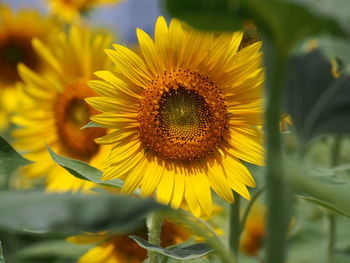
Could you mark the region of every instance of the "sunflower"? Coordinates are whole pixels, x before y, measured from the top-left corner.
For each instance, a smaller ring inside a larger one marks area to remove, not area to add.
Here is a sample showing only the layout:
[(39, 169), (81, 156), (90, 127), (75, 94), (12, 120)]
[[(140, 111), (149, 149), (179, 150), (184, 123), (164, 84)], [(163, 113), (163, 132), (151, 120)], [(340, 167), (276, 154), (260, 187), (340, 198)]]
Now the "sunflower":
[(156, 191), (157, 200), (177, 208), (185, 198), (192, 213), (198, 217), (202, 211), (210, 216), (212, 209), (211, 187), (221, 197), (229, 202), (234, 202), (233, 190), (249, 200), (250, 196), (247, 186), (254, 187), (255, 183), (250, 173), (242, 161), (263, 165), (264, 161), (261, 131), (256, 127), (262, 124), (262, 98), (261, 89), (264, 77), (261, 62), (260, 41), (237, 52), (242, 38), (242, 32), (216, 35), (196, 31), (175, 19), (171, 21), (169, 29), (164, 18), (160, 16), (155, 26), (155, 42), (143, 30), (137, 29), (137, 34), (140, 47), (140, 55), (121, 45), (114, 45), (115, 50), (105, 51), (119, 70), (116, 74), (107, 70), (95, 73), (101, 80), (90, 81), (89, 85), (101, 96), (85, 100), (94, 108), (102, 112), (91, 118), (94, 122), (111, 129), (110, 133), (95, 140), (100, 144), (112, 145), (112, 149), (106, 163), (103, 180), (118, 178), (125, 180), (122, 192), (126, 194), (132, 192), (139, 187), (143, 196), (149, 196)]
[(293, 126), (293, 123), (290, 115), (288, 114), (282, 113), (284, 114), (281, 114), (280, 122), (279, 124), (281, 133), (282, 132), (288, 132), (290, 126)]
[(52, 12), (52, 13), (56, 15), (62, 19), (67, 22), (72, 22), (78, 19), (79, 19), (80, 15), (85, 13), (89, 11), (98, 5), (111, 4), (122, 1), (120, 0), (47, 0), (49, 5), (49, 7)]
[(15, 110), (17, 104), (16, 101), (17, 96), (16, 93), (15, 85), (20, 79), (17, 70), (17, 63), (23, 63), (34, 71), (42, 71), (42, 64), (40, 59), (31, 46), (31, 40), (34, 38), (38, 38), (45, 42), (50, 32), (55, 30), (55, 26), (52, 21), (47, 18), (40, 16), (36, 11), (26, 10), (22, 10), (15, 14), (7, 6), (0, 6), (0, 66), (1, 70), (0, 79), (0, 130), (5, 129), (8, 124), (8, 115)]
[[(147, 257), (147, 251), (139, 246), (136, 242), (129, 238), (129, 234), (120, 234), (101, 233), (97, 234), (88, 234), (70, 237), (67, 240), (72, 243), (77, 244), (92, 244), (96, 243), (97, 245), (82, 255), (78, 261), (78, 263), (142, 263)], [(181, 243), (189, 239), (193, 235), (186, 227), (175, 224), (168, 220), (164, 220), (161, 232), (161, 247), (167, 247)], [(142, 238), (147, 239), (146, 230), (141, 233), (135, 234), (142, 237)]]
[(257, 256), (259, 252), (263, 245), (265, 239), (266, 233), (266, 227), (265, 229), (266, 221), (266, 207), (259, 203), (255, 203), (248, 217), (243, 230), (240, 246), (240, 250), (246, 254), (250, 256)]
[(62, 155), (87, 162), (94, 166), (100, 167), (106, 147), (101, 147), (92, 140), (106, 134), (106, 129), (91, 128), (87, 129), (80, 128), (89, 122), (89, 116), (98, 113), (83, 100), (85, 98), (96, 94), (87, 86), (86, 82), (91, 79), (94, 71), (109, 68), (109, 62), (101, 51), (110, 45), (111, 38), (109, 34), (103, 34), (94, 35), (88, 29), (73, 27), (67, 35), (63, 31), (58, 35), (47, 45), (36, 38), (33, 42), (33, 46), (40, 56), (47, 62), (47, 66), (50, 70), (47, 74), (39, 75), (23, 64), (19, 64), (19, 71), (24, 83), (20, 86), (23, 93), (19, 113), (14, 116), (13, 120), (20, 128), (14, 130), (13, 135), (16, 140), (15, 144), (18, 149), (27, 152), (27, 158), (36, 162), (22, 170), (24, 174), (32, 178), (47, 175), (47, 190), (52, 191), (73, 191), (90, 189), (94, 184), (75, 178), (59, 166), (54, 164), (48, 153), (45, 143), (52, 147), (55, 152)]

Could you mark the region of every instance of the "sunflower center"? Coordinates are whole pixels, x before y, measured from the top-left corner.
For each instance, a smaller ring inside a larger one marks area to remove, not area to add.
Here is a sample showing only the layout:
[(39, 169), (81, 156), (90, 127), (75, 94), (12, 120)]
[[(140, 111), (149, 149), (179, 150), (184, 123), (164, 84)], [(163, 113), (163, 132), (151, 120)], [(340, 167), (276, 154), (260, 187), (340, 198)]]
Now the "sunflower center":
[(95, 138), (100, 137), (106, 134), (106, 129), (96, 128), (81, 129), (81, 127), (89, 122), (89, 116), (99, 113), (91, 107), (85, 102), (84, 98), (95, 95), (86, 85), (84, 82), (76, 82), (66, 87), (63, 93), (62, 93), (57, 97), (54, 112), (55, 110), (55, 116), (56, 126), (58, 133), (59, 141), (63, 151), (69, 157), (85, 161), (89, 161), (99, 150), (99, 145), (94, 142)]
[(11, 64), (15, 66), (20, 62), (22, 61), (24, 57), (24, 53), (22, 49), (18, 47), (13, 45), (8, 45), (10, 46), (5, 47), (3, 56), (5, 61), (9, 64)]
[(196, 72), (178, 69), (170, 73), (165, 72), (164, 75), (151, 82), (150, 86), (145, 92), (143, 98), (140, 102), (139, 114), (140, 128), (140, 137), (146, 148), (152, 150), (165, 157), (176, 160), (187, 161), (200, 158), (213, 151), (217, 144), (222, 141), (227, 131), (228, 117), (225, 101), (218, 87), (206, 77)]
[(208, 132), (210, 117), (210, 110), (204, 98), (194, 90), (188, 90), (182, 86), (176, 89), (172, 88), (167, 92), (164, 92), (160, 100), (159, 105), (160, 107), (158, 117), (162, 131), (165, 134), (172, 140), (181, 140), (189, 142), (205, 136)]
[(0, 43), (0, 67), (2, 72), (0, 77), (7, 82), (12, 83), (20, 80), (17, 70), (17, 64), (21, 62), (33, 70), (37, 70), (39, 67), (39, 59), (31, 45), (31, 39), (22, 37), (14, 36), (9, 36), (9, 39), (2, 43)]
[[(120, 235), (112, 240), (113, 244), (114, 251), (113, 255), (117, 258), (118, 258), (118, 262), (142, 262), (147, 258), (147, 254), (146, 250), (142, 249), (138, 244), (131, 239), (130, 240), (129, 235)], [(142, 235), (143, 238), (147, 238), (147, 235)]]
[(68, 120), (79, 127), (81, 127), (87, 123), (89, 122), (89, 110), (88, 106), (84, 100), (79, 98), (73, 98), (70, 103), (67, 109)]

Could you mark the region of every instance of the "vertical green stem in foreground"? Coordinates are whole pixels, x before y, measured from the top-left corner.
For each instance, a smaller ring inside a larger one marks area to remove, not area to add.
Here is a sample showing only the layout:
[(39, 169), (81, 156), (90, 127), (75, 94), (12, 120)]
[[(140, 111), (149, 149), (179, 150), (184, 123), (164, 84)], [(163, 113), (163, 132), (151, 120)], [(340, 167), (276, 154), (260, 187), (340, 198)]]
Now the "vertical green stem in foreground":
[(0, 263), (5, 263), (5, 258), (4, 260), (3, 254), (1, 242), (0, 243)]
[(289, 209), (290, 204), (288, 187), (283, 169), (281, 138), (279, 127), (282, 91), (282, 87), (284, 78), (286, 57), (285, 53), (280, 51), (279, 46), (272, 43), (267, 39), (264, 43), (266, 74), (267, 81), (266, 84), (267, 101), (266, 116), (266, 132), (267, 154), (266, 174), (267, 198), (267, 229), (266, 252), (266, 258), (265, 262), (272, 263), (284, 263), (286, 259), (286, 240), (289, 218)]
[[(159, 246), (161, 241), (160, 239), (162, 224), (162, 217), (156, 213), (152, 213), (150, 217), (148, 224), (149, 231), (148, 236), (148, 241), (152, 244)], [(148, 255), (149, 263), (158, 263), (158, 257), (157, 252), (148, 251)]]
[[(327, 241), (327, 263), (333, 263), (334, 261), (334, 251), (336, 239), (336, 220), (335, 215), (331, 212), (330, 211), (327, 215), (328, 240)], [(335, 137), (335, 139), (334, 144), (331, 153), (331, 167), (335, 167), (335, 166), (339, 165), (340, 157), (341, 145), (342, 137), (339, 135)]]
[(240, 221), (240, 198), (238, 194), (235, 194), (235, 203), (231, 204), (230, 208), (229, 235), (229, 247), (233, 253), (236, 260), (237, 263), (238, 261), (239, 250), (240, 236), (240, 228), (241, 230)]
[(327, 224), (328, 231), (327, 250), (327, 263), (333, 263), (334, 261), (334, 251), (336, 236), (335, 238), (336, 228), (336, 220), (335, 215), (330, 212), (327, 216), (327, 220), (328, 226)]
[(339, 135), (335, 137), (335, 139), (334, 144), (331, 153), (331, 167), (334, 167), (339, 165), (340, 160), (341, 144), (342, 140), (342, 136), (340, 135)]

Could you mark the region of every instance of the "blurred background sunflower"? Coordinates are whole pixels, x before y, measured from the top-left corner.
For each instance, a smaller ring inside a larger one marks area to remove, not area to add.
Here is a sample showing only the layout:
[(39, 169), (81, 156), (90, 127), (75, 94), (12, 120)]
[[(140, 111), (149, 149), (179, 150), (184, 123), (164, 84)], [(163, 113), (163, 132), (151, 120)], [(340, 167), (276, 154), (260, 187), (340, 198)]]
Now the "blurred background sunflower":
[(81, 15), (86, 14), (94, 8), (100, 5), (113, 4), (123, 0), (46, 0), (52, 13), (60, 18), (65, 21), (70, 23), (78, 20)]
[(94, 92), (87, 86), (86, 82), (94, 78), (93, 74), (96, 70), (109, 69), (109, 62), (102, 51), (110, 45), (112, 36), (108, 34), (95, 34), (86, 28), (72, 27), (67, 34), (63, 32), (51, 38), (49, 43), (45, 44), (37, 38), (32, 42), (38, 55), (46, 62), (47, 74), (38, 74), (25, 65), (20, 63), (19, 71), (24, 83), (20, 85), (21, 91), (21, 106), (18, 113), (13, 117), (13, 122), (19, 127), (13, 131), (16, 147), (20, 150), (27, 153), (26, 157), (31, 160), (40, 162), (34, 163), (23, 170), (23, 176), (30, 178), (47, 177), (46, 186), (48, 191), (69, 191), (88, 190), (94, 185), (90, 182), (78, 179), (71, 175), (52, 161), (49, 155), (45, 144), (49, 145), (56, 152), (65, 156), (87, 162), (100, 168), (106, 149), (93, 142), (95, 138), (105, 134), (107, 130), (98, 128), (80, 129), (89, 122), (89, 117), (98, 112), (84, 102), (85, 97), (93, 96)]
[[(142, 263), (147, 257), (147, 251), (139, 246), (134, 240), (130, 238), (130, 234), (118, 234), (106, 233), (90, 234), (83, 234), (85, 235), (73, 236), (66, 239), (73, 244), (94, 244), (94, 247), (88, 251), (79, 258), (78, 263)], [(189, 240), (194, 235), (186, 226), (177, 224), (170, 220), (164, 220), (161, 232), (162, 247), (169, 247)], [(147, 240), (147, 230), (145, 225), (144, 229), (132, 234)]]
[(20, 77), (17, 71), (17, 67), (18, 63), (22, 63), (32, 70), (38, 72), (44, 71), (43, 63), (41, 59), (32, 47), (31, 42), (33, 38), (37, 38), (46, 43), (50, 34), (55, 34), (57, 27), (50, 18), (40, 15), (37, 11), (25, 9), (14, 13), (8, 6), (0, 5), (0, 67), (1, 71), (0, 78), (0, 131), (5, 129), (8, 125), (9, 115), (16, 109), (18, 95), (16, 93), (16, 84), (20, 81)]

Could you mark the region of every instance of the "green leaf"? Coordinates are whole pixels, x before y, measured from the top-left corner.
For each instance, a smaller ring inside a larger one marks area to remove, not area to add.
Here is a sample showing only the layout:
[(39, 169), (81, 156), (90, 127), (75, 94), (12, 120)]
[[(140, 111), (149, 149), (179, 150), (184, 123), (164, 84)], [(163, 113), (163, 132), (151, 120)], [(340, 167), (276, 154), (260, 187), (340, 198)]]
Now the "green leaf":
[(323, 50), (327, 57), (333, 58), (336, 59), (336, 60), (341, 71), (349, 72), (350, 67), (349, 62), (350, 64), (350, 52), (348, 52), (349, 42), (349, 41), (342, 39), (335, 38), (328, 36), (324, 36), (319, 38), (318, 39), (318, 43), (319, 47)]
[(192, 245), (179, 247), (164, 248), (152, 244), (140, 237), (131, 235), (130, 238), (134, 240), (140, 246), (144, 248), (149, 251), (153, 251), (166, 256), (172, 258), (180, 260), (187, 260), (199, 258), (204, 256), (208, 254), (214, 250), (210, 248), (209, 248), (207, 244), (203, 243), (197, 243)]
[(81, 179), (93, 182), (97, 184), (114, 187), (121, 188), (123, 185), (123, 181), (116, 179), (105, 181), (101, 180), (102, 172), (96, 168), (91, 166), (88, 164), (79, 160), (76, 160), (58, 155), (48, 146), (47, 147), (49, 152), (54, 162), (55, 162), (65, 169), (74, 176)]
[(308, 200), (323, 206), (333, 211), (346, 216), (350, 218), (350, 210), (349, 201), (350, 199), (349, 184), (336, 185), (327, 183), (323, 180), (314, 177), (310, 177), (304, 174), (303, 175), (297, 174), (297, 167), (295, 167), (293, 175), (290, 179), (297, 193), (307, 196)]
[(286, 111), (290, 113), (299, 136), (306, 141), (317, 136), (331, 133), (338, 134), (350, 133), (350, 76), (343, 76), (337, 79), (332, 76), (330, 62), (322, 55), (320, 51), (315, 51), (307, 54), (296, 57), (291, 60), (287, 71), (285, 99)]
[(325, 182), (329, 184), (333, 184), (337, 185), (345, 183), (349, 181), (346, 179), (346, 175), (339, 173), (334, 169), (328, 168), (316, 168), (312, 169), (308, 169), (305, 174), (311, 177), (316, 177), (316, 178)]
[(92, 121), (91, 121), (79, 129), (93, 128), (97, 128), (95, 127), (100, 128), (104, 128), (104, 127)]
[[(350, 20), (350, 6), (348, 0), (332, 0), (332, 3), (328, 0), (292, 0), (301, 3), (299, 4), (307, 5), (310, 10), (314, 10), (321, 14), (324, 14), (333, 18), (346, 28)], [(338, 58), (343, 62), (348, 63), (350, 62), (349, 41), (345, 39), (340, 39), (329, 36), (321, 36), (317, 38), (318, 45), (326, 52), (329, 57)], [(346, 69), (349, 70), (349, 65), (345, 65)]]
[(320, 13), (300, 3), (295, 3), (287, 1), (273, 0), (267, 1), (252, 0), (167, 0), (167, 9), (171, 15), (185, 21), (193, 26), (203, 30), (236, 30), (242, 27), (243, 21), (253, 20), (257, 25), (260, 31), (273, 40), (279, 48), (288, 50), (301, 40), (311, 35), (323, 33), (330, 33), (337, 36), (345, 36), (346, 34), (339, 24), (331, 17), (327, 17), (324, 13)]
[(295, 44), (308, 37), (319, 34), (325, 33), (337, 36), (345, 37), (347, 34), (338, 23), (334, 19), (323, 14), (317, 13), (312, 9), (300, 4), (286, 1), (274, 0), (268, 2), (268, 3), (258, 0), (245, 0), (240, 2), (245, 4), (250, 19), (253, 19), (257, 24), (259, 29), (266, 35), (273, 40), (277, 47), (281, 47), (285, 50), (290, 50)]
[(300, 4), (308, 7), (309, 9), (314, 10), (318, 13), (330, 16), (334, 18), (338, 21), (345, 25), (347, 25), (348, 21), (350, 17), (350, 7), (347, 0), (332, 0), (332, 3), (328, 0), (289, 0)]
[(17, 169), (22, 166), (28, 165), (32, 162), (24, 158), (13, 149), (10, 144), (7, 143), (5, 139), (0, 136), (0, 174), (4, 174), (8, 175), (12, 173)]
[(38, 242), (32, 245), (26, 247), (18, 251), (11, 255), (13, 259), (18, 260), (22, 260), (32, 258), (45, 258), (49, 257), (68, 258), (77, 258), (89, 249), (92, 245), (79, 245), (79, 246), (71, 244), (64, 240), (47, 240), (49, 241)]
[(5, 259), (4, 258), (2, 249), (1, 242), (0, 243), (0, 263), (5, 263)]
[(298, 197), (302, 199), (315, 204), (323, 207), (338, 214), (348, 217), (350, 217), (350, 214), (347, 214), (336, 208), (336, 207), (329, 203), (322, 200), (321, 200), (311, 197), (299, 195)]
[(180, 19), (192, 25), (193, 26), (203, 30), (211, 30), (228, 31), (237, 30), (243, 26), (243, 20), (241, 15), (237, 15), (237, 9), (235, 5), (234, 1), (220, 0), (167, 0), (167, 8), (171, 15)]
[(108, 230), (125, 231), (133, 230), (135, 228), (144, 225), (144, 219), (149, 212), (156, 210), (168, 210), (171, 209), (148, 199), (138, 199), (124, 196), (105, 194), (94, 195), (72, 194), (49, 194), (41, 192), (9, 191), (0, 191), (0, 229), (5, 229), (15, 231), (20, 231), (24, 230), (38, 232), (47, 232), (51, 231), (70, 232), (69, 234), (81, 233), (81, 231), (95, 232)]

